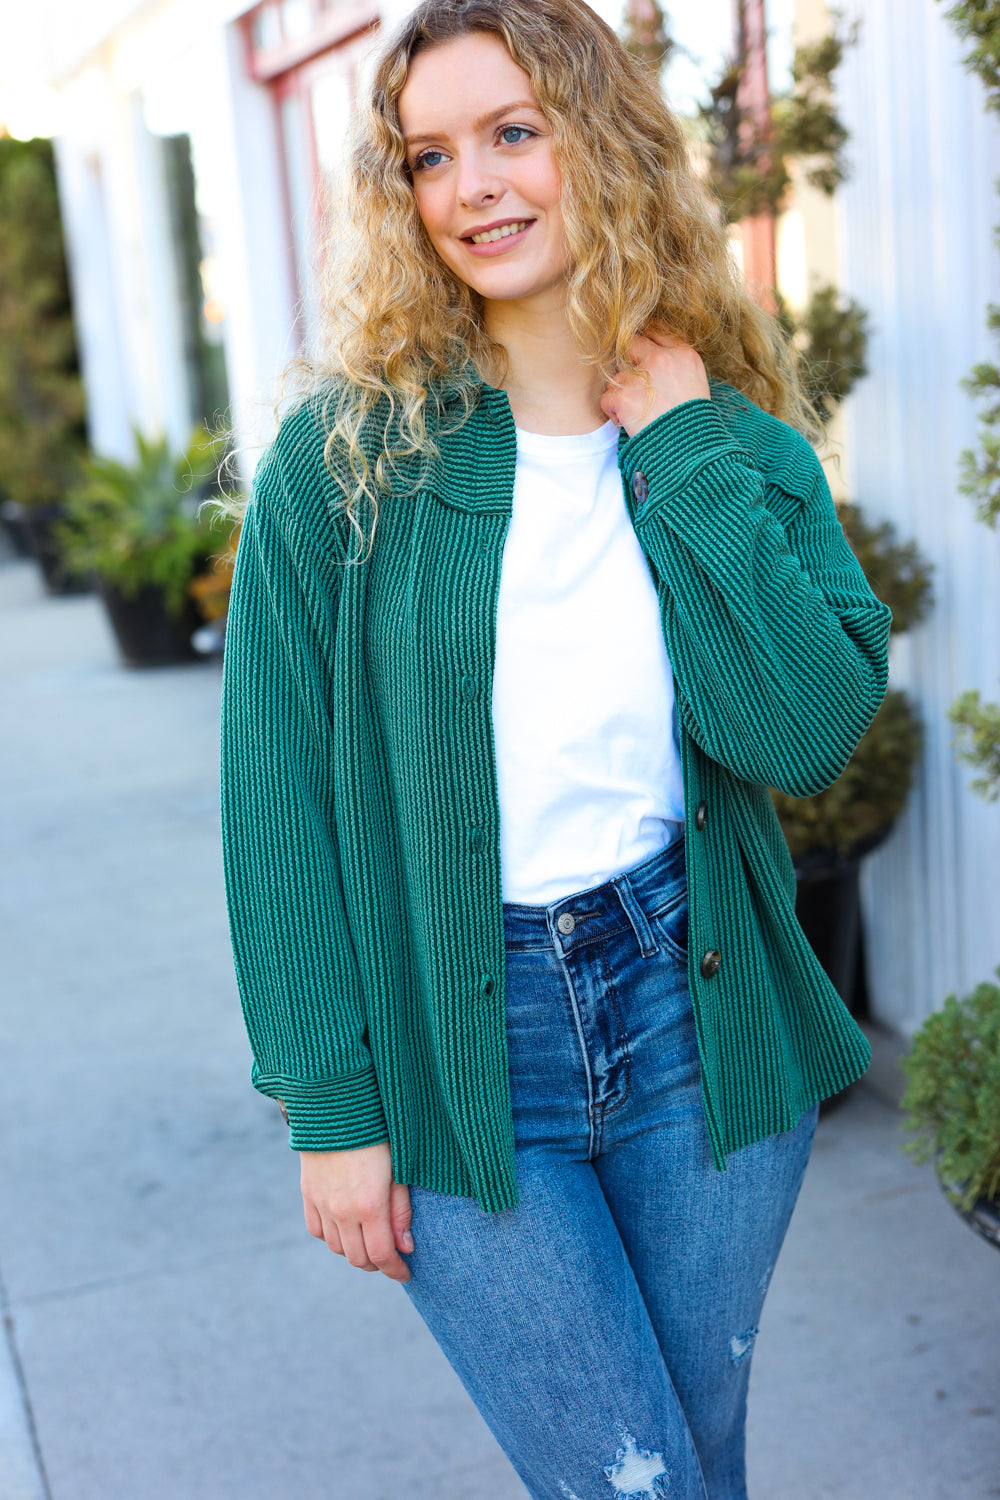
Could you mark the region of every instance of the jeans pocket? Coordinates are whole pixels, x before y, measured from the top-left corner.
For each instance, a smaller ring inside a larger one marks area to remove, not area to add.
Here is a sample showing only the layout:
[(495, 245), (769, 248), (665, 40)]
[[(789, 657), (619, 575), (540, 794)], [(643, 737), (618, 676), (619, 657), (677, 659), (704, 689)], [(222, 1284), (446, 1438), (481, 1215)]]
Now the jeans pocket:
[(648, 917), (650, 924), (664, 948), (683, 964), (687, 964), (689, 904), (686, 890), (678, 896), (677, 900)]

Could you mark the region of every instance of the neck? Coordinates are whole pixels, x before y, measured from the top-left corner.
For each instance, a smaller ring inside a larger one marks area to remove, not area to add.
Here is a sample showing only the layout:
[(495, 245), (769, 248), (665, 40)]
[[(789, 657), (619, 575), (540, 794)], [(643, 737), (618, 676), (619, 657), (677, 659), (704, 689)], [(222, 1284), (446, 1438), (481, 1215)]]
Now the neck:
[(488, 333), (508, 354), (508, 367), (501, 384), (507, 393), (515, 423), (525, 430), (547, 435), (568, 435), (596, 430), (608, 420), (598, 404), (606, 386), (598, 370), (584, 363), (566, 317), (564, 288), (559, 288), (544, 296), (520, 300), (488, 301), (485, 305), (485, 323)]

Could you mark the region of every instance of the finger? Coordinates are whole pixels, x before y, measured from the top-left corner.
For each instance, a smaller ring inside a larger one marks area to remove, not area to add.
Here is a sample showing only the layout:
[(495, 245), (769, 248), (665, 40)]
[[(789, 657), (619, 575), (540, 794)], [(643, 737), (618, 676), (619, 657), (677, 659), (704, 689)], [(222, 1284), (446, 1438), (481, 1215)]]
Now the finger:
[(323, 1236), (328, 1247), (334, 1254), (344, 1255), (344, 1250), (339, 1228), (334, 1220), (328, 1219), (325, 1225), (325, 1232)]
[(664, 326), (655, 324), (647, 326), (637, 338), (646, 342), (663, 347), (689, 347), (681, 337)]
[[(610, 389), (617, 390), (625, 390), (637, 388), (643, 388), (648, 384), (647, 373), (637, 357), (635, 361), (639, 368), (633, 369), (622, 367), (617, 371)], [(654, 346), (648, 343), (645, 356), (646, 358)], [(637, 345), (633, 343), (629, 353), (633, 355)]]
[(414, 1245), (411, 1229), (412, 1210), (408, 1186), (394, 1182), (390, 1192), (390, 1220), (394, 1242), (398, 1250), (405, 1253), (412, 1252)]
[(320, 1239), (324, 1238), (324, 1234), (321, 1216), (314, 1203), (310, 1200), (303, 1198), (305, 1224), (309, 1234)]
[(362, 1227), (358, 1222), (351, 1225), (338, 1225), (339, 1234), (343, 1247), (343, 1253), (350, 1264), (356, 1268), (368, 1271), (373, 1271), (377, 1269), (369, 1257), (362, 1231)]
[(607, 390), (600, 399), (599, 405), (607, 417), (619, 426), (621, 425), (617, 412), (616, 401), (616, 393), (612, 390)]
[[(663, 346), (658, 341), (643, 335), (638, 335), (633, 340), (628, 349), (628, 356), (631, 362), (643, 370), (650, 358)], [(622, 373), (631, 375), (632, 379), (636, 379), (636, 370)]]
[(362, 1225), (367, 1256), (370, 1264), (391, 1279), (402, 1282), (409, 1279), (410, 1271), (400, 1256), (393, 1241), (392, 1227), (387, 1216), (374, 1221), (368, 1221)]

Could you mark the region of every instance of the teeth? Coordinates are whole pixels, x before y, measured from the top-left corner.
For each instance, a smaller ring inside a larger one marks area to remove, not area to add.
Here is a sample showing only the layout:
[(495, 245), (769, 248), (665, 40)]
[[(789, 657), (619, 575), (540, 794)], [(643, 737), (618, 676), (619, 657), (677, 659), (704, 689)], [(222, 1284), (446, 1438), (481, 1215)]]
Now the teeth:
[(471, 237), (474, 244), (481, 244), (490, 243), (502, 238), (521, 231), (527, 227), (527, 221), (523, 221), (506, 224), (480, 234)]

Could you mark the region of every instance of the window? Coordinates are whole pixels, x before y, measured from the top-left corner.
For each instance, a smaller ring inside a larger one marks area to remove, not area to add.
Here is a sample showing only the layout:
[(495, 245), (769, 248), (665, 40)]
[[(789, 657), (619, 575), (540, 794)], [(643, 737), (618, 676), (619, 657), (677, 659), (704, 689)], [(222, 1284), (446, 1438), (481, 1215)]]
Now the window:
[(378, 6), (371, 0), (266, 0), (245, 17), (251, 76), (271, 88), (279, 121), (290, 226), (298, 283), (300, 336), (307, 347), (313, 344), (319, 327), (319, 281), (327, 211), (343, 160), (348, 131), (354, 110), (357, 68), (375, 43)]

